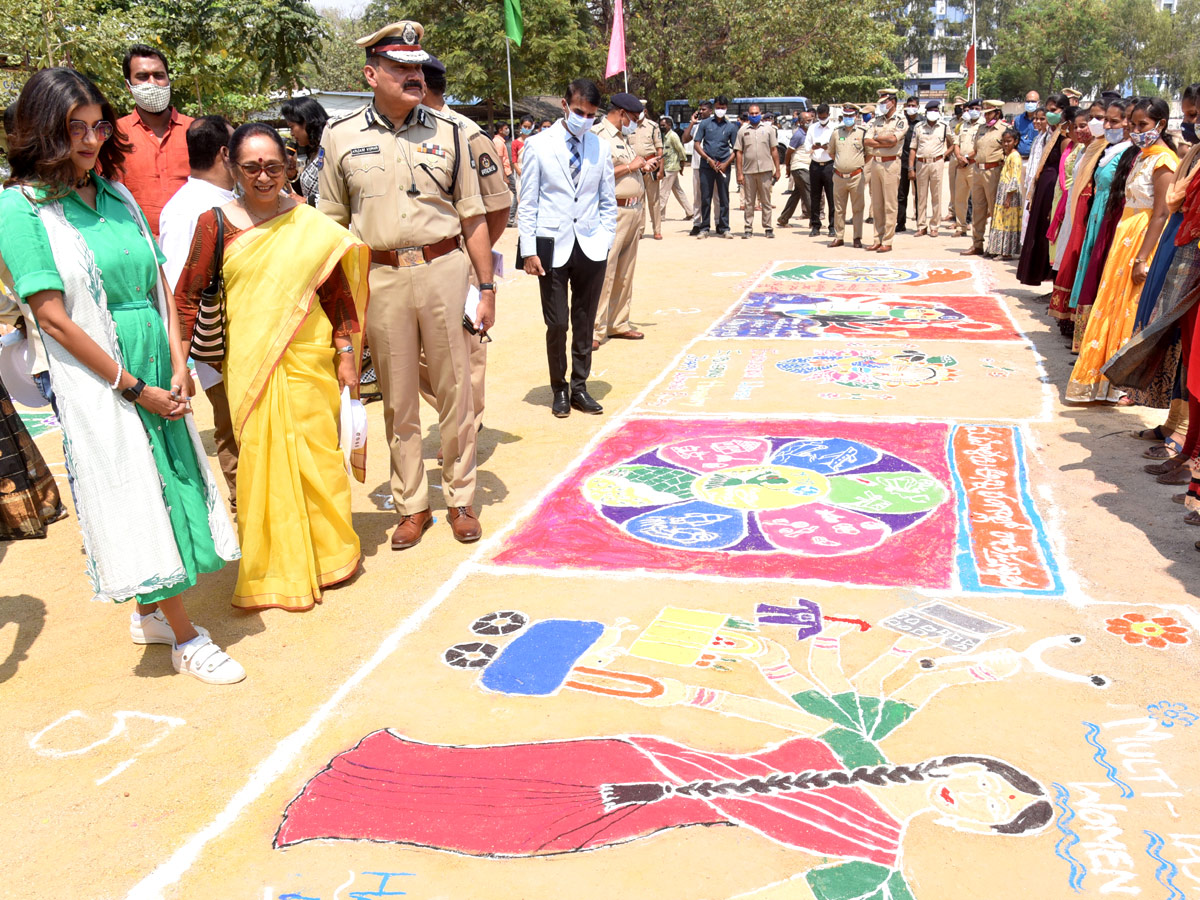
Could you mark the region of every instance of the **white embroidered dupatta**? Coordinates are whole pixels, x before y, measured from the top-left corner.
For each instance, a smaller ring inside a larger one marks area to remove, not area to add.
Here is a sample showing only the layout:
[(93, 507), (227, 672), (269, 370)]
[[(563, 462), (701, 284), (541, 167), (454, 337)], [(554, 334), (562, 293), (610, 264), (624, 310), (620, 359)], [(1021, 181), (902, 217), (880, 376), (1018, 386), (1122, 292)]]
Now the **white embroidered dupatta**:
[[(63, 433), (67, 465), (75, 480), (74, 491), (89, 575), (97, 600), (120, 601), (185, 581), (186, 576), (163, 497), (163, 487), (139, 413), (118, 392), (48, 335), (41, 332)], [(101, 276), (92, 253), (79, 231), (67, 220), (60, 201), (33, 205), (45, 229), (64, 288), (64, 304), (69, 318), (116, 360), (123, 363)], [(209, 527), (218, 555), (227, 561), (241, 558), (236, 533), (218, 490), (191, 414), (185, 419), (205, 486)], [(153, 250), (153, 243), (131, 194), (123, 185), (112, 183)], [(168, 310), (160, 276), (156, 292), (157, 307), (165, 325)]]

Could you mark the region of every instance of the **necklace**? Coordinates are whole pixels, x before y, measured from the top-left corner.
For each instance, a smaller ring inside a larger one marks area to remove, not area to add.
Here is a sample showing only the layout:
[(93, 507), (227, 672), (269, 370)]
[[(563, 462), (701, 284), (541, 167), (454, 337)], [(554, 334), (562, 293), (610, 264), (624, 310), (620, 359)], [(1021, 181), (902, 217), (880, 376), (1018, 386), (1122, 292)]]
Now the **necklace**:
[(251, 210), (245, 200), (245, 197), (241, 198), (242, 205), (254, 225), (258, 225), (280, 214), (282, 207), (282, 192), (277, 197), (277, 201), (275, 211), (267, 216), (259, 217)]
[(92, 172), (90, 170), (74, 182), (74, 187), (77, 189), (85, 188), (90, 182)]

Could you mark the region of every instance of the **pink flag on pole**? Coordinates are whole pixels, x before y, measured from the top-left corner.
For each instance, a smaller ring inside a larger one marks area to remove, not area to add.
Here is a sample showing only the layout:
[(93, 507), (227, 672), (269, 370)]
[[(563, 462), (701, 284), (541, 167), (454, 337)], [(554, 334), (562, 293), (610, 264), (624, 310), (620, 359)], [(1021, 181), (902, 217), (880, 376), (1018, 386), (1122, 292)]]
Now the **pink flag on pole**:
[(616, 0), (606, 70), (606, 79), (626, 70), (625, 32), (622, 0)]

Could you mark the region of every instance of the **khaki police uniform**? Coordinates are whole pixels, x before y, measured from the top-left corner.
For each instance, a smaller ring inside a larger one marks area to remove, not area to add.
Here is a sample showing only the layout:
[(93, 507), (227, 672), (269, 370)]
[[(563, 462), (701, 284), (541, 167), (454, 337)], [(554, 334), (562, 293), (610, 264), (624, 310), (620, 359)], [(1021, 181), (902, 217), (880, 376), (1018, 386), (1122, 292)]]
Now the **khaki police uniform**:
[(898, 190), (901, 172), (900, 157), (906, 124), (894, 108), (889, 116), (875, 115), (867, 126), (867, 137), (876, 139), (895, 136), (897, 142), (890, 147), (867, 148), (867, 181), (871, 196), (873, 224), (876, 244), (890, 247), (894, 238), (898, 208)]
[(992, 213), (1004, 158), (1000, 141), (1007, 127), (1001, 118), (991, 128), (982, 122), (976, 128), (974, 138), (974, 152), (975, 162), (971, 169), (971, 196), (973, 209), (972, 228), (973, 247), (983, 250), (986, 225)]
[(918, 231), (927, 230), (936, 236), (941, 215), (942, 186), (945, 169), (945, 155), (953, 140), (949, 125), (944, 122), (931, 123), (926, 120), (917, 126), (913, 139), (915, 151), (915, 177)]
[[(478, 174), (485, 213), (511, 209), (512, 196), (502, 166), (498, 160), (494, 144), (476, 123), (448, 107), (443, 107), (438, 113), (459, 125), (467, 137), (467, 147), (471, 156), (471, 162)], [(462, 334), (468, 348), (471, 377), (471, 389), (476, 431), (482, 426), (485, 403), (485, 390), (487, 355), (487, 345), (478, 334), (473, 335), (464, 328)], [(419, 391), (425, 401), (437, 409), (427, 361), (423, 352), (419, 364)], [(470, 274), (470, 283), (478, 287), (479, 281), (472, 267)]]
[(971, 173), (973, 168), (972, 161), (975, 151), (975, 136), (977, 129), (981, 126), (981, 122), (964, 122), (955, 141), (955, 145), (962, 156), (969, 163), (965, 166), (960, 166), (956, 157), (952, 175), (954, 187), (954, 205), (956, 220), (956, 234), (963, 235), (967, 233), (967, 221), (968, 204), (971, 194)]
[[(645, 221), (644, 182), (642, 172), (628, 172), (616, 180), (617, 220), (615, 240), (609, 254), (595, 319), (594, 342), (604, 342), (609, 336), (633, 330), (630, 320), (633, 282), (639, 244)], [(614, 167), (627, 165), (638, 155), (617, 126), (605, 116), (591, 130), (610, 145)]]
[(392, 492), (397, 512), (404, 517), (429, 510), (429, 499), (424, 467), (419, 409), (418, 364), (423, 350), (428, 362), (431, 389), (438, 413), (443, 456), (442, 486), (448, 508), (472, 506), (475, 492), (475, 419), (471, 395), (469, 359), (462, 324), (470, 264), (461, 245), (462, 220), (485, 214), (477, 170), (472, 166), (467, 136), (457, 124), (423, 106), (415, 107), (403, 122), (390, 122), (373, 103), (350, 115), (330, 122), (324, 131), (319, 209), (348, 228), (371, 247), (370, 301), (366, 330), (385, 406), (385, 429), (391, 452)]
[(652, 227), (652, 234), (661, 235), (662, 210), (660, 206), (660, 180), (662, 176), (661, 160), (663, 149), (661, 132), (657, 122), (648, 116), (638, 123), (637, 132), (628, 140), (637, 155), (647, 159), (653, 157), (659, 160), (659, 168), (654, 172), (646, 172), (643, 179), (645, 194), (645, 201)]
[(865, 187), (866, 183), (865, 169), (866, 163), (864, 139), (867, 133), (867, 127), (857, 122), (850, 127), (840, 126), (835, 130), (830, 148), (834, 166), (834, 236), (836, 240), (844, 240), (847, 202), (851, 205), (853, 224), (853, 237), (855, 242), (861, 242), (864, 226)]
[(756, 204), (761, 206), (763, 227), (768, 234), (773, 234), (773, 228), (771, 196), (775, 172), (777, 168), (776, 159), (778, 135), (774, 126), (761, 121), (757, 126), (747, 124), (741, 128), (734, 144), (734, 151), (740, 155), (740, 169), (743, 179), (742, 197), (744, 206), (746, 233), (752, 233), (754, 215)]

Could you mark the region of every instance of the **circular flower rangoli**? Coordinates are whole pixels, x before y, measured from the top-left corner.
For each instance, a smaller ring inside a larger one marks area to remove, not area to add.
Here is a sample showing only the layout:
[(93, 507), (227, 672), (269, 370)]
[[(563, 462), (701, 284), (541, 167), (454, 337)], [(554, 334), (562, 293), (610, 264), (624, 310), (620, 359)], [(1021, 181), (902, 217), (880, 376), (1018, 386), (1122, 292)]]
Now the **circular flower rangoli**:
[(700, 551), (783, 553), (806, 556), (833, 556), (869, 550), (925, 518), (949, 497), (946, 488), (927, 472), (899, 457), (861, 442), (839, 438), (753, 437), (685, 439), (661, 446), (592, 475), (582, 487), (585, 495), (613, 525), (637, 539), (664, 547)]
[(911, 269), (882, 265), (849, 265), (819, 269), (810, 276), (815, 280), (854, 283), (902, 283), (915, 280), (921, 277), (921, 273)]

